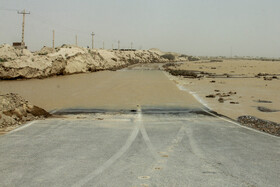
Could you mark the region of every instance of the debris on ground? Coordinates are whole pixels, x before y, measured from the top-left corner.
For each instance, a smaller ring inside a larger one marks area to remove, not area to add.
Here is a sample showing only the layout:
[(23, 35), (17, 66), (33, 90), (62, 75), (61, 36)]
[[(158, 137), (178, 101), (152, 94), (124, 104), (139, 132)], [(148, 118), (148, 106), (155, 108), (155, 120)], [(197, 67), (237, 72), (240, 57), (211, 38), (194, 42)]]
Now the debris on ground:
[(213, 94), (211, 94), (204, 97), (208, 98), (213, 98), (217, 97)]
[(203, 75), (204, 73), (199, 71), (185, 70), (179, 70), (167, 68), (165, 70), (171, 74), (171, 75), (176, 76), (182, 76), (186, 78), (199, 78), (203, 77)]
[(223, 98), (219, 98), (218, 100), (220, 103), (224, 103), (224, 99)]
[(10, 94), (0, 95), (0, 129), (2, 129), (13, 126), (18, 126), (26, 122), (38, 119), (42, 119), (47, 118), (51, 116), (48, 112), (43, 109), (36, 106), (32, 105), (27, 101), (17, 94), (11, 93)]
[(218, 93), (215, 95), (222, 97), (229, 97), (233, 95), (236, 95), (237, 93), (238, 92), (233, 92), (231, 91), (227, 93)]
[(265, 132), (276, 136), (280, 136), (280, 124), (273, 122), (265, 120), (260, 119), (253, 116), (241, 116), (239, 117), (238, 118), (238, 122), (245, 126), (249, 127)]
[(272, 103), (272, 101), (262, 100), (258, 99), (260, 100), (254, 100), (254, 102), (261, 103)]

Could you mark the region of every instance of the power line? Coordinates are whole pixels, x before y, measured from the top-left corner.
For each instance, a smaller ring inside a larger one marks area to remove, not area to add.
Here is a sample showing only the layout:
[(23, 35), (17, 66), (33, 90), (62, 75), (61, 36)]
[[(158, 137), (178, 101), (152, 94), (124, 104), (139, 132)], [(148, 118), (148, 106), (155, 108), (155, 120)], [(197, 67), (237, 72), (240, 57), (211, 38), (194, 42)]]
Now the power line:
[(41, 24), (47, 25), (50, 28), (54, 28), (55, 26), (56, 30), (58, 30), (62, 32), (69, 32), (67, 33), (74, 32), (79, 33), (79, 35), (82, 35), (87, 36), (89, 32), (89, 31), (78, 29), (67, 26), (60, 24), (54, 22), (49, 20), (44, 17), (43, 17), (40, 15), (32, 13), (35, 16), (31, 16), (31, 20), (32, 19)]
[[(53, 36), (52, 47), (56, 46), (55, 45), (55, 37), (57, 34), (58, 33), (71, 33), (75, 32), (83, 36), (88, 36), (89, 31), (74, 28), (53, 22), (52, 20), (47, 17), (42, 16), (33, 12), (32, 11), (32, 16), (30, 16), (30, 21), (32, 20), (34, 24), (39, 24), (44, 25), (51, 29), (53, 32)], [(2, 7), (0, 7), (0, 11), (17, 11), (18, 13), (23, 15), (22, 32), (22, 44), (24, 44), (25, 30), (25, 16), (28, 14), (30, 14), (30, 12), (26, 12), (25, 10), (21, 11), (17, 9)], [(101, 40), (95, 40), (94, 35), (96, 34), (92, 33), (94, 34), (92, 37), (92, 48), (94, 48), (94, 43), (96, 43), (100, 46), (101, 45), (105, 50), (105, 42), (107, 41)], [(117, 40), (116, 42), (119, 50), (121, 48), (120, 43), (121, 42)], [(131, 43), (130, 48), (133, 48), (134, 43)], [(76, 38), (76, 45), (78, 45), (78, 38)], [(114, 48), (114, 46), (111, 47)], [(55, 28), (55, 33), (54, 31)]]
[(24, 10), (20, 12), (19, 10), (18, 13), (18, 14), (22, 14), (23, 15), (22, 30), (22, 40), (21, 45), (24, 46), (25, 46), (24, 40), (24, 36), (25, 22), (25, 15), (30, 14), (30, 12), (26, 12), (25, 8)]

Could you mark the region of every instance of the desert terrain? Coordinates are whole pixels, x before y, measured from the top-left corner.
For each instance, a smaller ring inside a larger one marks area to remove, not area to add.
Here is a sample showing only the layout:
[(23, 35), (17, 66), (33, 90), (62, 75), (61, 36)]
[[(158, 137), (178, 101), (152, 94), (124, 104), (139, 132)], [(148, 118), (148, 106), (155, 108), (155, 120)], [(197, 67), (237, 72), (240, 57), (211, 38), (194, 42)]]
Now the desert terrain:
[[(159, 71), (168, 71), (164, 74), (176, 83), (179, 89), (189, 92), (208, 109), (243, 124), (249, 121), (256, 125), (252, 120), (266, 120), (278, 127), (272, 131), (259, 129), (274, 134), (279, 134), (280, 112), (280, 95), (278, 91), (280, 87), (280, 62), (267, 60), (217, 59), (200, 59), (196, 57), (174, 53), (166, 53), (157, 49), (143, 50), (115, 50), (89, 49), (76, 46), (66, 45), (55, 48), (43, 47), (40, 51), (32, 52), (26, 49), (20, 50), (6, 44), (0, 46), (0, 80), (0, 93), (3, 99), (11, 93), (17, 94), (33, 104), (50, 112), (57, 110), (69, 108), (85, 108), (130, 109), (137, 105), (160, 106), (172, 91), (168, 86), (159, 81), (156, 87), (149, 87), (149, 82), (160, 80), (162, 75), (154, 76)], [(184, 100), (177, 99), (176, 103), (170, 104), (179, 107), (184, 106)], [(150, 93), (149, 98), (143, 100), (140, 96), (144, 90)], [(11, 111), (2, 107), (1, 116), (3, 122), (6, 113)], [(139, 84), (142, 75), (133, 71), (143, 71), (145, 79)], [(126, 89), (126, 97), (119, 89)], [(100, 89), (106, 90), (109, 92), (101, 92)], [(248, 126), (255, 128), (252, 124)]]
[(41, 187), (63, 186), (76, 187), (186, 187), (278, 187), (280, 183), (280, 34), (280, 1), (178, 1), (144, 1), (62, 1), (0, 0), (1, 27), (0, 44), (0, 186)]
[[(3, 97), (8, 94), (13, 93), (18, 94), (31, 103), (50, 112), (62, 109), (77, 108), (122, 109), (133, 109), (136, 105), (155, 106), (160, 106), (160, 103), (165, 103), (168, 93), (172, 92), (167, 85), (159, 81), (156, 87), (149, 87), (149, 82), (160, 80), (162, 75), (157, 71), (168, 71), (164, 74), (176, 84), (178, 88), (191, 94), (206, 108), (219, 114), (241, 123), (256, 116), (256, 120), (263, 120), (275, 123), (274, 126), (280, 123), (280, 110), (279, 106), (280, 100), (279, 90), (280, 86), (280, 61), (274, 61), (232, 59), (204, 60), (191, 56), (182, 55), (175, 53), (165, 53), (157, 49), (153, 49), (146, 51), (125, 51), (103, 50), (92, 50), (74, 46), (65, 45), (55, 49), (45, 47), (41, 50), (33, 53), (27, 50), (19, 51), (8, 45), (1, 45), (0, 50), (1, 63), (0, 68), (0, 93)], [(183, 107), (185, 101), (179, 96), (174, 104), (170, 102), (170, 106)], [(143, 98), (141, 94), (145, 90), (151, 94)], [(143, 71), (145, 79), (143, 81), (142, 75), (134, 71)], [(9, 110), (1, 111), (2, 116)], [(101, 93), (100, 89), (109, 91)], [(122, 95), (125, 88), (126, 96)]]
[(196, 97), (208, 108), (232, 119), (237, 121), (240, 116), (251, 116), (278, 123), (280, 122), (280, 72), (280, 61), (242, 60), (227, 59), (225, 60), (207, 60), (192, 62), (180, 63), (168, 66), (169, 71), (170, 73), (179, 76), (171, 76), (181, 89), (184, 89), (191, 93)]
[[(52, 186), (122, 186), (181, 186), (210, 186), (276, 186), (279, 182), (279, 125), (277, 121), (277, 97), (267, 96), (265, 91), (272, 95), (277, 92), (278, 83), (277, 64), (275, 63), (274, 71), (263, 70), (261, 75), (258, 69), (249, 74), (245, 69), (243, 75), (232, 72), (236, 61), (227, 62), (193, 61), (199, 59), (189, 58), (184, 61), (163, 59), (159, 53), (156, 63), (151, 63), (153, 58), (143, 58), (141, 63), (129, 63), (130, 56), (120, 60), (124, 64), (112, 69), (103, 69), (93, 72), (86, 68), (84, 72), (78, 71), (83, 64), (88, 62), (92, 66), (94, 61), (72, 61), (72, 65), (68, 67), (69, 57), (62, 66), (52, 65), (37, 71), (33, 63), (31, 70), (26, 66), (18, 68), (11, 59), (4, 66), (9, 74), (0, 81), (0, 115), (1, 129), (0, 154), (3, 159), (0, 169), (6, 171), (0, 176), (1, 184), (8, 186), (12, 184), (23, 186), (37, 185)], [(55, 67), (62, 67), (62, 74), (46, 74), (47, 70), (58, 71)], [(76, 62), (76, 69), (72, 73), (65, 71)], [(235, 70), (236, 72), (247, 62), (240, 62)], [(251, 108), (250, 103), (263, 108)], [(109, 63), (104, 59), (99, 62), (103, 64)], [(275, 115), (273, 119), (264, 114)], [(268, 109), (274, 112), (259, 112)], [(251, 124), (251, 114), (255, 121)], [(16, 73), (21, 70), (21, 75)]]

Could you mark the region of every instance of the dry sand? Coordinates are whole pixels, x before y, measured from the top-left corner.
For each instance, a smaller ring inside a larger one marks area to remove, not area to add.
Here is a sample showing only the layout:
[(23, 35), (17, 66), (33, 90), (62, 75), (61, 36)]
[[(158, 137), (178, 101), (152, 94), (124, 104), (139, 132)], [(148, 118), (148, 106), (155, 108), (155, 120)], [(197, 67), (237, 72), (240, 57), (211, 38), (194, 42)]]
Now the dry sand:
[[(203, 71), (220, 75), (227, 74), (229, 75), (220, 77), (210, 78), (207, 74), (202, 78), (192, 78), (176, 77), (175, 79), (176, 83), (184, 87), (189, 91), (196, 95), (212, 110), (236, 120), (239, 116), (250, 115), (263, 119), (280, 123), (280, 62), (248, 60), (224, 60), (224, 62), (187, 62), (172, 69)], [(273, 112), (264, 112), (259, 110), (258, 107), (265, 107), (264, 109), (276, 110)], [(224, 102), (220, 104), (219, 99), (224, 93)], [(209, 95), (214, 95), (216, 98), (205, 98)], [(263, 80), (269, 78), (270, 79), (274, 77), (272, 80)], [(271, 101), (271, 103), (267, 103), (263, 101)], [(264, 76), (263, 74), (269, 74)]]

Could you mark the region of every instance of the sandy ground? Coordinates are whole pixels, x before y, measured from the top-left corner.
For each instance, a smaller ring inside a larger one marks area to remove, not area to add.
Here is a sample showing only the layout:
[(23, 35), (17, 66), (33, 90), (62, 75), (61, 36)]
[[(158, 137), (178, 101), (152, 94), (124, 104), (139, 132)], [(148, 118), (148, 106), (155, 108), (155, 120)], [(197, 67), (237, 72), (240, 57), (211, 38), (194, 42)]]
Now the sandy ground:
[(153, 71), (132, 70), (124, 71), (108, 72), (103, 72), (80, 74), (49, 78), (41, 80), (26, 80), (0, 81), (0, 94), (11, 93), (17, 93), (35, 105), (39, 106), (48, 111), (59, 109), (72, 108), (85, 108), (118, 109), (135, 109), (137, 105), (145, 106), (176, 107), (193, 107), (202, 106), (189, 94), (187, 94), (183, 91), (179, 91), (175, 84), (166, 77), (162, 71), (152, 70)]
[(242, 75), (247, 77), (250, 76), (254, 76), (260, 73), (276, 74), (280, 74), (280, 62), (278, 61), (273, 62), (271, 61), (267, 61), (247, 60), (223, 60), (223, 62), (211, 62), (207, 61), (189, 62), (185, 63), (180, 66), (180, 68), (194, 70), (204, 71), (212, 73), (223, 74), (225, 73), (235, 75)]
[[(268, 120), (280, 123), (280, 91), (279, 93), (280, 85), (280, 62), (257, 61), (253, 60), (225, 60), (222, 62), (185, 62), (174, 69), (193, 70), (202, 71), (218, 75), (229, 74), (228, 79), (225, 76), (221, 77), (208, 78), (206, 77), (193, 79), (180, 77), (174, 77), (176, 83), (200, 98), (203, 103), (211, 109), (236, 120), (239, 116), (250, 115), (258, 117), (262, 119)], [(274, 112), (265, 112), (258, 110), (258, 107), (264, 107), (268, 109), (275, 110)], [(217, 94), (225, 95), (223, 104), (218, 101), (221, 97)], [(264, 77), (270, 78), (274, 76), (279, 79), (264, 80)], [(209, 95), (214, 95), (216, 98), (205, 98)], [(269, 75), (255, 77), (260, 74), (267, 74)], [(261, 101), (271, 101), (268, 103)]]

